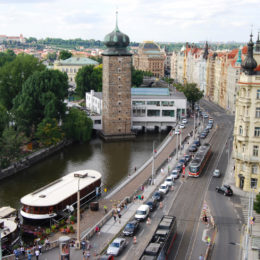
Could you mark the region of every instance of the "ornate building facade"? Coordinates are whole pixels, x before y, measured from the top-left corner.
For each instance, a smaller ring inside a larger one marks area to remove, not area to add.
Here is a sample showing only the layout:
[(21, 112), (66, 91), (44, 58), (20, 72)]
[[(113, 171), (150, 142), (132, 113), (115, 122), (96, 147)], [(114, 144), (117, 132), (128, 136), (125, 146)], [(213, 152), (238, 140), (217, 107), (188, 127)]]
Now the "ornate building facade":
[(140, 45), (136, 54), (134, 54), (133, 59), (133, 65), (136, 69), (144, 71), (149, 71), (153, 73), (155, 77), (162, 77), (164, 76), (165, 64), (166, 55), (165, 51), (160, 49), (159, 45), (152, 41), (146, 41), (141, 44)]
[(254, 44), (252, 40), (252, 36), (251, 34), (248, 46), (247, 55), (242, 64), (243, 71), (240, 77), (239, 84), (240, 88), (236, 103), (236, 108), (234, 132), (233, 153), (233, 157), (235, 161), (235, 176), (236, 186), (246, 191), (255, 190), (253, 191), (260, 192), (260, 125), (260, 76), (259, 65), (257, 68), (257, 63), (253, 56), (253, 48)]

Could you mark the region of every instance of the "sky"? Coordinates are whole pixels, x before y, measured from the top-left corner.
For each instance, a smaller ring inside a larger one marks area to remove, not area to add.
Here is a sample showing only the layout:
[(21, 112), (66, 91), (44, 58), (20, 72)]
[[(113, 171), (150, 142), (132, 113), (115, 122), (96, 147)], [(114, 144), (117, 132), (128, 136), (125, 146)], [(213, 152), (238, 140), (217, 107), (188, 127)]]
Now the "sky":
[(54, 38), (72, 39), (76, 38), (87, 39), (103, 40), (105, 35), (114, 30), (116, 18), (116, 10), (118, 10), (118, 23), (120, 31), (126, 34), (130, 37), (130, 41), (141, 42), (147, 40), (151, 40), (159, 42), (194, 42), (205, 41), (226, 42), (230, 41), (243, 42), (247, 42), (252, 28), (255, 41), (260, 27), (259, 13), (260, 7), (260, 0), (141, 0), (25, 0), (0, 0), (0, 35), (17, 36), (21, 33), (26, 37), (36, 37), (37, 39), (49, 37)]

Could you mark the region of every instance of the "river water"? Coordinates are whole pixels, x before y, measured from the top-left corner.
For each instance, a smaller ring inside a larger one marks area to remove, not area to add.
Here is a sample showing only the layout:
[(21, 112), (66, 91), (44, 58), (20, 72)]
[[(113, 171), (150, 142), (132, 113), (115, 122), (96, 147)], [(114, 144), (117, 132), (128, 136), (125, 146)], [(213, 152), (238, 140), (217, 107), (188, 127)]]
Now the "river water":
[(55, 154), (36, 164), (30, 168), (10, 177), (0, 181), (0, 207), (8, 205), (19, 209), (20, 204), (20, 198), (29, 193), (73, 171), (88, 169), (93, 169), (99, 171), (102, 175), (102, 181), (104, 185), (109, 190), (130, 173), (133, 173), (135, 167), (141, 167), (146, 160), (152, 155), (153, 139), (158, 145), (166, 137), (166, 133), (153, 134), (149, 133), (136, 136), (136, 139), (127, 141), (105, 142), (97, 137), (93, 138), (89, 143), (83, 144), (74, 144), (67, 147)]

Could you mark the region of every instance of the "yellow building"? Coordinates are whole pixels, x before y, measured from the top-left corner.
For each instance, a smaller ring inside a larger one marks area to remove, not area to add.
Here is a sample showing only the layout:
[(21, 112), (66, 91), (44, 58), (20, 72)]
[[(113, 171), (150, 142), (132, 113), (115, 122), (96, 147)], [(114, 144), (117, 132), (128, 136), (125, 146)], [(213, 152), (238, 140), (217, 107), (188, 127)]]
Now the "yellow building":
[(248, 44), (248, 50), (247, 55), (242, 64), (243, 73), (241, 74), (239, 82), (239, 88), (240, 88), (236, 103), (236, 108), (234, 132), (233, 155), (235, 162), (235, 178), (236, 186), (246, 191), (253, 189), (258, 193), (260, 190), (260, 70), (260, 66), (257, 67), (257, 63), (253, 56), (253, 49), (252, 34), (250, 41)]
[(161, 50), (159, 46), (160, 45), (158, 45), (152, 41), (146, 41), (139, 45), (138, 51), (133, 57), (133, 65), (135, 69), (152, 72), (156, 77), (163, 77), (164, 75), (164, 63), (166, 56), (165, 51)]
[(78, 71), (78, 70), (84, 66), (89, 65), (98, 65), (99, 63), (91, 59), (84, 57), (71, 57), (71, 58), (64, 60), (59, 60), (54, 62), (54, 69), (56, 69), (67, 73), (70, 85), (74, 85), (75, 83), (75, 78)]

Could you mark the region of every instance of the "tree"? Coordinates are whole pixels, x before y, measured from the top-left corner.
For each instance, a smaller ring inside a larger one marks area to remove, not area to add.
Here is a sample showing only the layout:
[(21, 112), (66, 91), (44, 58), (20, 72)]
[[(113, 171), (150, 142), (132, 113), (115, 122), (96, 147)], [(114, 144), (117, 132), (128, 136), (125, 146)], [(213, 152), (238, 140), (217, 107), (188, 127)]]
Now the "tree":
[(143, 82), (143, 71), (139, 70), (135, 70), (133, 66), (132, 69), (132, 86), (134, 86), (139, 87)]
[(66, 50), (61, 50), (59, 55), (59, 59), (65, 60), (71, 57), (72, 57), (72, 53)]
[(51, 62), (55, 61), (57, 57), (57, 53), (55, 52), (52, 52), (48, 53), (47, 57)]
[(88, 117), (87, 116), (85, 112), (80, 110), (76, 108), (71, 108), (68, 115), (67, 114), (63, 124), (64, 133), (65, 131), (67, 138), (71, 139), (75, 141), (85, 142), (89, 140), (91, 137), (92, 130), (93, 126), (93, 124), (92, 120)]
[(45, 118), (54, 118), (58, 120), (58, 121), (64, 117), (66, 110), (66, 105), (63, 100), (68, 96), (68, 78), (66, 74), (61, 72), (57, 70), (49, 70), (47, 69), (41, 72), (35, 72), (23, 85), (22, 91), (17, 96), (14, 100), (14, 106), (13, 110), (15, 117), (15, 121), (19, 129), (26, 132), (27, 135), (33, 133), (40, 122)]
[(17, 56), (13, 61), (5, 63), (0, 69), (0, 102), (5, 106), (7, 110), (11, 110), (13, 106), (13, 99), (19, 94), (22, 89), (22, 84), (36, 71), (41, 71), (45, 69), (45, 67), (38, 59), (31, 55), (22, 54)]
[(1, 67), (6, 63), (14, 60), (16, 56), (14, 52), (12, 51), (14, 50), (8, 50), (5, 52), (0, 52), (0, 67)]
[(6, 109), (3, 105), (0, 104), (0, 136), (1, 136), (4, 129), (8, 126), (9, 120), (9, 116)]
[(20, 133), (16, 131), (13, 127), (7, 127), (3, 132), (2, 136), (0, 139), (0, 147), (1, 145), (0, 154), (0, 166), (1, 168), (5, 168), (9, 166), (11, 162), (16, 160), (19, 158), (20, 154), (20, 148), (23, 142), (27, 141), (25, 137)]
[(186, 85), (176, 84), (175, 86), (177, 90), (183, 92), (186, 97), (188, 102), (192, 105), (192, 109), (194, 109), (194, 106), (195, 102), (199, 101), (203, 96), (203, 91), (200, 91), (195, 83), (190, 83), (192, 84), (184, 84)]
[(86, 65), (88, 66), (83, 66), (78, 72), (75, 79), (77, 85), (76, 89), (76, 93), (82, 98), (84, 98), (86, 92), (90, 92), (90, 90), (101, 91), (102, 89), (102, 65), (100, 65), (96, 67), (93, 65)]
[(258, 213), (259, 215), (260, 211), (260, 193), (256, 195), (256, 201), (255, 199), (253, 207), (257, 214)]
[(102, 56), (90, 56), (89, 58), (96, 61), (101, 64), (102, 64)]
[(48, 146), (56, 144), (61, 141), (64, 136), (64, 135), (62, 132), (60, 127), (59, 127), (56, 119), (44, 118), (38, 125), (35, 135), (39, 140), (42, 143), (46, 146)]

